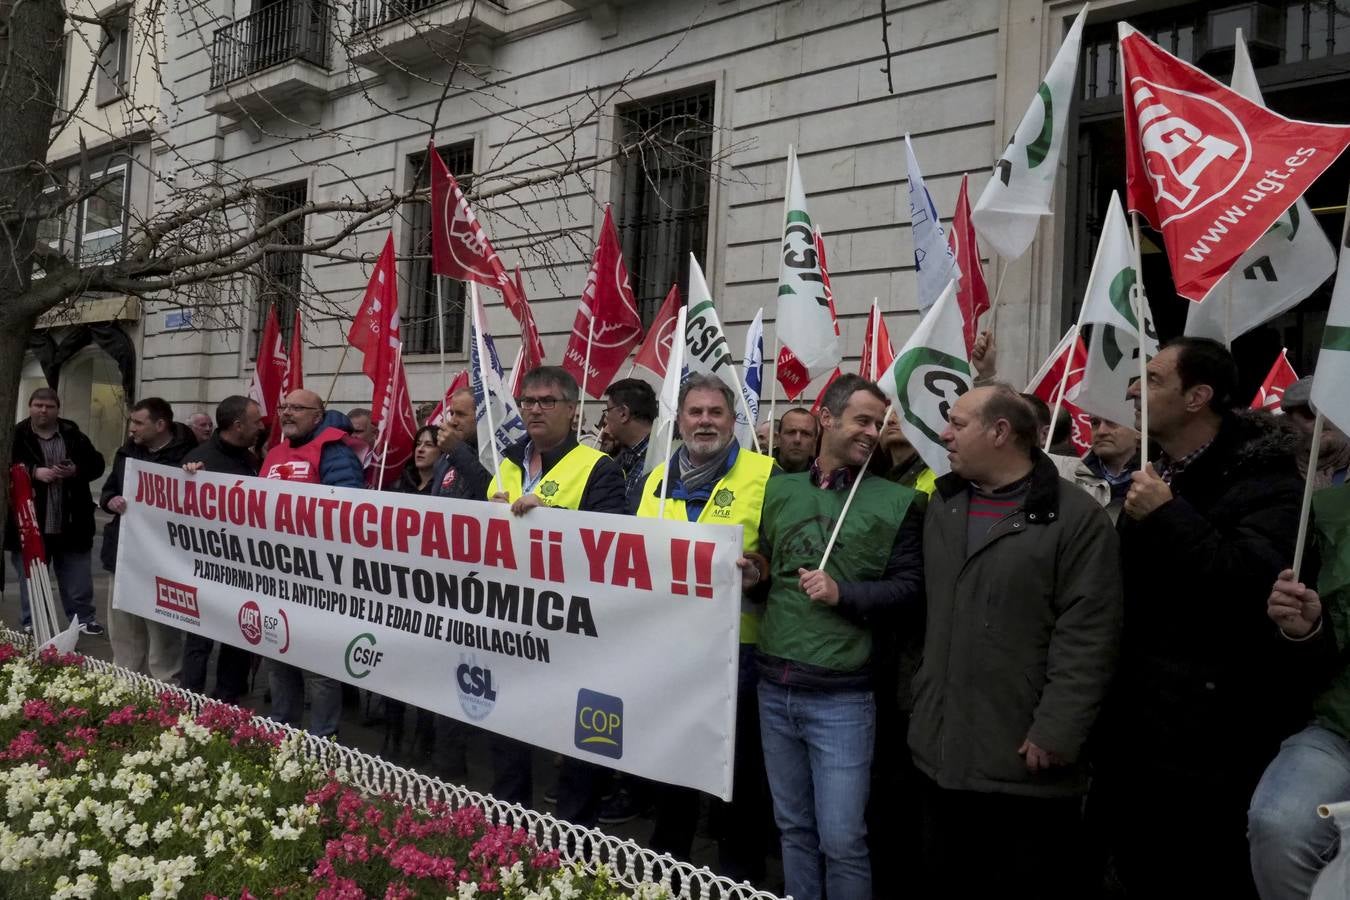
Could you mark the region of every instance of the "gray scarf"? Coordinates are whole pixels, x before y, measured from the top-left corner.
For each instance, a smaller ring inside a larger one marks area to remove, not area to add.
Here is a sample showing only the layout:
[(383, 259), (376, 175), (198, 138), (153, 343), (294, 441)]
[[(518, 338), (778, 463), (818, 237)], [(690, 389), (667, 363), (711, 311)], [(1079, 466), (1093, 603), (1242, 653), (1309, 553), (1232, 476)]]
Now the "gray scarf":
[(694, 493), (707, 486), (716, 482), (723, 474), (726, 461), (733, 448), (737, 446), (737, 442), (733, 438), (724, 449), (707, 462), (697, 466), (693, 465), (690, 459), (687, 446), (681, 446), (676, 457), (680, 481), (686, 494)]

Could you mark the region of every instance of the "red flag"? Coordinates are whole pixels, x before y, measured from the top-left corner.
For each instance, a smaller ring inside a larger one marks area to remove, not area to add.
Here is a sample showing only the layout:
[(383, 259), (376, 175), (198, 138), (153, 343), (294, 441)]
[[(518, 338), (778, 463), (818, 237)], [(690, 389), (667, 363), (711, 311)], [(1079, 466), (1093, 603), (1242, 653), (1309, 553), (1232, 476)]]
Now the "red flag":
[(514, 284), (519, 301), (517, 318), (522, 330), (522, 348), (520, 368), (523, 374), (543, 365), (545, 360), (542, 342), (524, 288), (521, 266), (516, 266)]
[(35, 566), (40, 566), (46, 563), (46, 557), (41, 528), (37, 521), (30, 476), (24, 465), (17, 463), (11, 466), (11, 502), (18, 530), (23, 570), (19, 575), (20, 578), (31, 577)]
[[(278, 402), (293, 391), (303, 389), (303, 376), (302, 365), (303, 351), (300, 310), (295, 310), (289, 354), (285, 358), (278, 396)], [(271, 422), (268, 439), (265, 446), (269, 450), (281, 442), (282, 438), (280, 416), (274, 416)], [(275, 344), (280, 345), (281, 338), (278, 333)]]
[(275, 307), (270, 305), (259, 341), (255, 370), (246, 395), (258, 404), (262, 412), (264, 428), (271, 429), (278, 418), (275, 414), (282, 392), (287, 366), (287, 357), (281, 335)]
[[(878, 381), (882, 374), (889, 370), (894, 360), (894, 350), (878, 304), (874, 299), (869, 317), (862, 348), (859, 375), (873, 381)], [(874, 345), (876, 349), (875, 358), (873, 352)]]
[(657, 313), (635, 357), (635, 365), (641, 366), (651, 372), (659, 379), (664, 379), (677, 324), (678, 312), (681, 302), (677, 284), (673, 284), (671, 289)]
[(416, 425), (401, 358), (400, 326), (392, 231), (376, 264), (362, 302), (348, 335), (349, 343), (364, 354), (363, 370), (373, 382), (371, 421), (378, 429), (367, 474), (371, 487), (382, 487), (391, 477), (396, 478), (412, 455)]
[(1258, 392), (1250, 405), (1251, 409), (1263, 409), (1270, 412), (1280, 412), (1283, 397), (1286, 389), (1297, 381), (1298, 377), (1287, 358), (1287, 350), (1283, 349), (1275, 362)]
[[(807, 369), (789, 348), (782, 346), (779, 350), (775, 368), (776, 377), (784, 389), (788, 400), (795, 400), (806, 389), (811, 379)], [(841, 334), (837, 318), (822, 233), (817, 225), (814, 232), (816, 252), (822, 278), (823, 290), (827, 301), (836, 337)], [(822, 388), (813, 407), (813, 412), (818, 413), (821, 398), (828, 387), (842, 372), (837, 366)]]
[(949, 245), (961, 273), (958, 281), (957, 298), (963, 319), (963, 332), (968, 356), (972, 350), (978, 334), (979, 316), (990, 308), (990, 297), (982, 269), (976, 235), (971, 217), (971, 208), (967, 191), (967, 175), (963, 176), (949, 239)]
[(467, 370), (461, 370), (452, 380), (443, 398), (431, 412), (427, 419), (426, 424), (430, 426), (440, 426), (454, 394), (469, 387), (469, 375)]
[[(600, 238), (597, 243), (586, 285), (581, 298), (572, 333), (562, 365), (593, 398), (599, 399), (632, 349), (641, 341), (643, 331), (609, 206), (606, 206)], [(589, 373), (583, 372), (588, 362)]]
[(1337, 158), (1350, 142), (1350, 126), (1317, 124), (1287, 119), (1246, 98), (1205, 73), (1164, 51), (1125, 23), (1120, 23), (1120, 43), (1125, 76), (1127, 177), (1127, 205), (1162, 233), (1178, 295), (1200, 302), (1237, 261)]
[(822, 386), (812, 407), (811, 410), (813, 416), (819, 417), (822, 406), (823, 397), (833, 382), (844, 373), (837, 367), (828, 377), (826, 381)]
[[(1082, 381), (1087, 362), (1087, 350), (1081, 336), (1075, 338), (1071, 353), (1066, 336), (1033, 379), (1027, 390), (1048, 404), (1053, 411), (1062, 382), (1067, 393)], [(1069, 414), (1071, 421), (1071, 439), (1080, 457), (1091, 451), (1092, 441), (1090, 415), (1066, 398), (1061, 402), (1061, 409)], [(1070, 366), (1067, 380), (1063, 379), (1066, 364)]]

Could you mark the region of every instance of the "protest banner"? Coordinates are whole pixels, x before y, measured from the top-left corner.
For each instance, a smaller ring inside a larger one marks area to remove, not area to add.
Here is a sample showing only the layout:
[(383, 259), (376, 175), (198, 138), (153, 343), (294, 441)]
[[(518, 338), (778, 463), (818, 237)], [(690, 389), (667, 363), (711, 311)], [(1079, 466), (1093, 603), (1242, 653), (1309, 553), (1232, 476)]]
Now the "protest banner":
[(116, 608), (320, 673), (549, 750), (729, 799), (731, 795), (740, 609), (741, 529), (541, 508), (515, 518), (504, 505), (197, 473), (127, 460), (128, 511), (123, 517), (116, 577)]

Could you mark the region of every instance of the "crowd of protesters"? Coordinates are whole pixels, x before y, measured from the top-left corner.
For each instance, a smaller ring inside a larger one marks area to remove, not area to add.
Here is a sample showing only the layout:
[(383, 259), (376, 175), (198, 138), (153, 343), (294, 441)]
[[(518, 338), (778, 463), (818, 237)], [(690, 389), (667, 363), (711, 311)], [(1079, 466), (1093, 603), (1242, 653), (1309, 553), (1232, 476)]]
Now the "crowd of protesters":
[[(795, 406), (761, 428), (762, 454), (734, 438), (737, 397), (716, 377), (691, 375), (679, 391), (677, 448), (667, 460), (648, 454), (658, 401), (646, 381), (626, 378), (609, 386), (595, 446), (577, 440), (578, 385), (564, 369), (543, 366), (522, 378), (517, 401), (527, 436), (505, 451), (495, 476), (479, 462), (474, 397), (467, 389), (449, 398), (440, 424), (419, 429), (412, 458), (393, 491), (506, 504), (519, 517), (542, 505), (634, 516), (742, 524), (744, 534), (734, 797), (726, 803), (565, 757), (545, 793), (563, 818), (586, 826), (651, 814), (651, 847), (688, 859), (706, 806), (722, 873), (759, 882), (772, 855), (781, 854), (785, 891), (800, 900), (913, 896), (1066, 898), (1135, 897), (1305, 898), (1340, 844), (1318, 805), (1350, 799), (1350, 655), (1350, 546), (1350, 504), (1323, 503), (1302, 572), (1291, 571), (1305, 478), (1334, 498), (1350, 469), (1350, 440), (1327, 422), (1316, 471), (1305, 471), (1313, 420), (1309, 378), (1286, 391), (1282, 415), (1237, 409), (1238, 372), (1229, 351), (1214, 341), (1182, 337), (1164, 346), (1130, 394), (1148, 396), (1148, 442), (1129, 424), (1093, 418), (1091, 452), (1080, 458), (1045, 402), (988, 378), (953, 400), (942, 436), (952, 471), (938, 478), (913, 449), (876, 384), (852, 374), (835, 378), (814, 411)], [(101, 562), (115, 568), (126, 458), (198, 470), (362, 488), (374, 438), (369, 410), (336, 413), (311, 391), (298, 390), (277, 408), (282, 440), (263, 455), (260, 408), (239, 395), (181, 424), (162, 398), (141, 399), (97, 499), (106, 513)], [(56, 392), (37, 390), (14, 434), (14, 457), (34, 478), (36, 510), (67, 617), (98, 635), (90, 569), (95, 532), (92, 487), (104, 474), (104, 460), (74, 422), (60, 418)], [(116, 663), (204, 692), (215, 652), (214, 695), (233, 703), (246, 695), (256, 659), (247, 653), (112, 609), (109, 635)], [(338, 736), (344, 687), (334, 679), (267, 661), (272, 716), (321, 735)], [(387, 749), (402, 748), (409, 717), (419, 761), (445, 777), (465, 778), (472, 727), (383, 698)], [(488, 734), (496, 798), (536, 806), (536, 747)], [(837, 541), (823, 570), (819, 560), (848, 503)]]

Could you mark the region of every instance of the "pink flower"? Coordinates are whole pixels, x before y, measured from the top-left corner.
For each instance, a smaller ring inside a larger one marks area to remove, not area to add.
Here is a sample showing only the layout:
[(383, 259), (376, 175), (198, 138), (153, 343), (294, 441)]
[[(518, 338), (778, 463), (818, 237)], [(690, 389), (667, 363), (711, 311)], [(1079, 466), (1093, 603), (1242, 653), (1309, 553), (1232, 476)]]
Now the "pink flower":
[(384, 897), (387, 900), (407, 900), (414, 896), (414, 892), (405, 883), (399, 882), (388, 884)]
[(55, 725), (59, 720), (48, 702), (42, 699), (31, 699), (23, 703), (23, 713), (25, 718), (35, 720), (44, 725)]
[(103, 722), (104, 726), (113, 726), (132, 725), (137, 721), (138, 715), (135, 707), (131, 705), (127, 705), (120, 709), (110, 713), (104, 717)]

